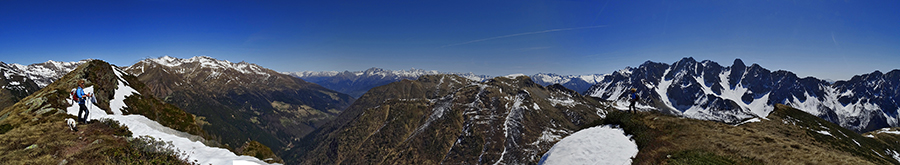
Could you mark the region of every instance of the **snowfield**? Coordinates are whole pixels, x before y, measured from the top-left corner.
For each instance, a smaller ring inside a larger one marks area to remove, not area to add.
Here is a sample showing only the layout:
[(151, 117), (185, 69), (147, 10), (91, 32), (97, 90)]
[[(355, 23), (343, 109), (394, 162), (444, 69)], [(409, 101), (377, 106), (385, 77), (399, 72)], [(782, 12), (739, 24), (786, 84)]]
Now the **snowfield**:
[(564, 138), (555, 144), (548, 152), (544, 154), (539, 164), (553, 165), (557, 164), (562, 165), (593, 164), (631, 164), (631, 159), (639, 152), (636, 143), (630, 139), (630, 136), (626, 136), (621, 128), (614, 128), (607, 125), (584, 129)]
[[(110, 107), (115, 114), (108, 114), (103, 110), (94, 105), (88, 105), (89, 111), (89, 115), (88, 120), (96, 120), (105, 118), (117, 121), (123, 125), (127, 126), (132, 133), (132, 137), (149, 136), (161, 141), (171, 142), (177, 150), (186, 153), (187, 160), (191, 161), (195, 161), (200, 164), (212, 164), (216, 165), (223, 164), (245, 164), (252, 165), (269, 164), (254, 157), (248, 156), (239, 156), (226, 149), (206, 146), (202, 142), (190, 139), (197, 139), (198, 137), (166, 127), (141, 115), (122, 115), (120, 110), (126, 105), (120, 100), (128, 96), (137, 92), (133, 89), (124, 85), (120, 70), (113, 68), (119, 79), (119, 86), (116, 90), (114, 99), (110, 101)], [(68, 103), (74, 103), (67, 110), (67, 114), (78, 116), (79, 106), (71, 98), (67, 98)], [(84, 89), (84, 93), (93, 93), (93, 86)]]

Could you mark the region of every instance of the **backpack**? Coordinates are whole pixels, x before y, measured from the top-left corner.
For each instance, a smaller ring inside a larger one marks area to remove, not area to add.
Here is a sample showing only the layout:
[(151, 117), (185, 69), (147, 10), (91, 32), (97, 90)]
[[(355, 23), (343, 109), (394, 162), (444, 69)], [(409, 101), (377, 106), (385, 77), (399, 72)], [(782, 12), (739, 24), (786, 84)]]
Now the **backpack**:
[(71, 93), (72, 98), (75, 102), (79, 102), (79, 98), (78, 97), (76, 94), (77, 88), (75, 91), (74, 89)]

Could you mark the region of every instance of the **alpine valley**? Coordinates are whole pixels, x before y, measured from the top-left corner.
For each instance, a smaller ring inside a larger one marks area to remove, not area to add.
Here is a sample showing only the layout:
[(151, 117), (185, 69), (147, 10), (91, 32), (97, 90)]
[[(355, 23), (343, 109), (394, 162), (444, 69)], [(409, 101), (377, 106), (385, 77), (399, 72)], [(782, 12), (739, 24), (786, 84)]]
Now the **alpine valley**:
[(287, 149), (308, 133), (334, 118), (354, 101), (349, 95), (336, 92), (306, 81), (270, 70), (257, 65), (244, 62), (235, 63), (204, 56), (199, 56), (188, 59), (182, 59), (165, 56), (160, 58), (143, 60), (123, 69), (128, 73), (136, 75), (139, 81), (145, 82), (153, 95), (177, 106), (188, 112), (205, 119), (209, 124), (204, 127), (209, 133), (230, 146), (239, 146), (250, 139), (277, 149)]

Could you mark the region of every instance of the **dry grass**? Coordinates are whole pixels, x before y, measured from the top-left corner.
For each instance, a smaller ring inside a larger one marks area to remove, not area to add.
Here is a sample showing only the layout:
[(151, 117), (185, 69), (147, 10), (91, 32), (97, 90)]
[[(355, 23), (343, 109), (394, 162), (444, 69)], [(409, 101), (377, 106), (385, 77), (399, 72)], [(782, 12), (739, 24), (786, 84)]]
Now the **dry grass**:
[(126, 137), (131, 135), (127, 128), (114, 122), (102, 122), (96, 121), (89, 124), (82, 124), (78, 126), (79, 131), (71, 131), (63, 120), (38, 123), (27, 123), (14, 128), (0, 135), (0, 157), (4, 164), (56, 164), (63, 162), (70, 164), (189, 164), (187, 161), (180, 159), (171, 153), (157, 153), (138, 150), (138, 146), (131, 145)]
[[(769, 120), (734, 126), (718, 122), (690, 119), (654, 113), (643, 112), (635, 114), (617, 111), (611, 112), (607, 118), (594, 124), (614, 124), (622, 126), (628, 134), (632, 134), (638, 145), (640, 150), (635, 159), (635, 164), (877, 164), (894, 163), (881, 159), (871, 159), (866, 157), (865, 153), (856, 153), (845, 149), (834, 143), (842, 139), (832, 140), (825, 140), (800, 124), (784, 122), (780, 116), (770, 115)], [(809, 119), (819, 123), (825, 120), (817, 119)]]

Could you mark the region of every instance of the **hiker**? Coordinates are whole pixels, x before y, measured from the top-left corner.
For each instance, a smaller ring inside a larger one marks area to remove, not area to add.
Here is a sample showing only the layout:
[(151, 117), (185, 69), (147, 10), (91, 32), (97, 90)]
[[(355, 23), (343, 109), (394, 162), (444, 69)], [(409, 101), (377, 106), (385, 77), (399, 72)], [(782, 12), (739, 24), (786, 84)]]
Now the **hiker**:
[(633, 113), (637, 111), (635, 105), (639, 98), (637, 95), (636, 88), (632, 88), (631, 91), (631, 96), (630, 101), (629, 110), (633, 112)]
[[(77, 87), (75, 95), (79, 98), (75, 101), (78, 101), (79, 107), (78, 118), (82, 123), (86, 123), (87, 121), (88, 116), (89, 112), (87, 107), (85, 104), (88, 97), (92, 97), (92, 95), (91, 94), (87, 94), (83, 91), (85, 79), (81, 79), (76, 83), (78, 83), (78, 87)], [(82, 119), (82, 112), (84, 113), (84, 117)]]

